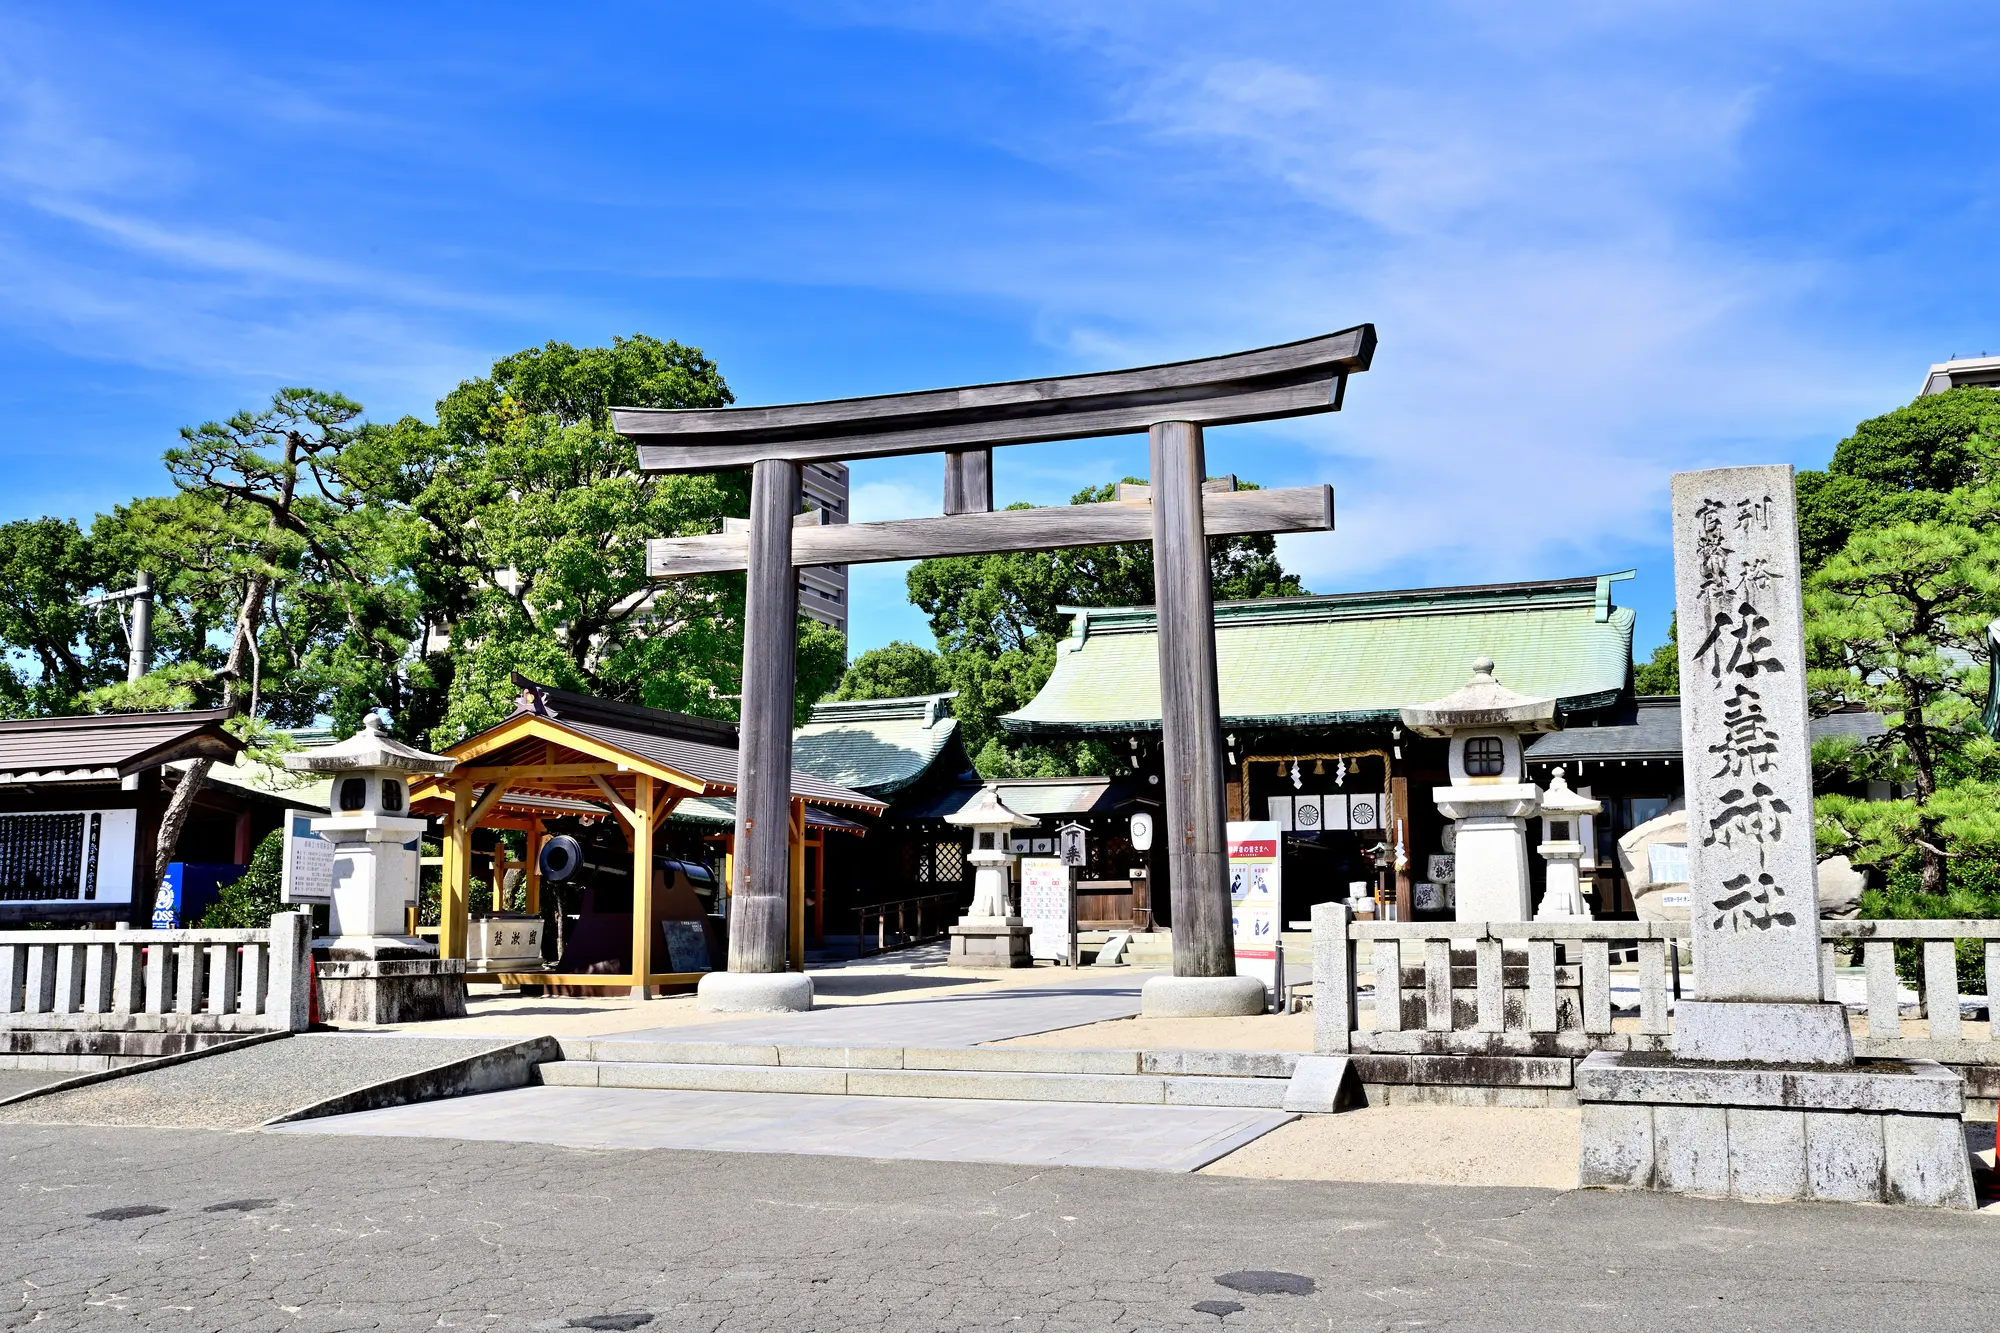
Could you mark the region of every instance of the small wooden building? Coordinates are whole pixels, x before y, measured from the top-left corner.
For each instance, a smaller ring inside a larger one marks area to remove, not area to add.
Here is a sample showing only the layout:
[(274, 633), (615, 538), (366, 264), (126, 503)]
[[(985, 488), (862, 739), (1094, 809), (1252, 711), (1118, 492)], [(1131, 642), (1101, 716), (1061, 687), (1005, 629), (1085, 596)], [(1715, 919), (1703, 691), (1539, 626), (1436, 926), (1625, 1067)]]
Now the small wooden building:
[[(175, 761), (203, 757), (226, 761), (239, 753), (243, 744), (224, 728), (225, 709), (0, 721), (0, 926), (42, 921), (145, 924), (152, 905), (155, 849), (160, 822), (179, 774), (170, 768)], [(235, 852), (255, 830), (258, 803), (221, 791), (205, 793), (180, 848), (183, 853)], [(275, 827), (281, 805), (268, 802), (270, 826)]]
[[(437, 819), (444, 853), (439, 945), (443, 957), (465, 959), (475, 829), (519, 829), (526, 837), (526, 888), (529, 911), (540, 912), (539, 850), (549, 820), (566, 816), (616, 821), (634, 867), (653, 867), (672, 831), (665, 826), (681, 801), (733, 797), (737, 778), (736, 727), (732, 723), (619, 703), (550, 687), (516, 676), (522, 691), (514, 715), (442, 752), (460, 762), (452, 772), (411, 785), (411, 809)], [(637, 996), (655, 987), (693, 985), (701, 972), (674, 972), (656, 966), (665, 945), (653, 937), (655, 874), (633, 874), (627, 972), (568, 975), (539, 970), (468, 973), (468, 980), (517, 985), (627, 987)], [(812, 825), (814, 809), (880, 814), (885, 803), (805, 773), (793, 772), (790, 807), (791, 852), (790, 957), (794, 968), (804, 967), (807, 847), (825, 836)], [(732, 835), (690, 824), (683, 835), (714, 847), (721, 884), (732, 882)]]

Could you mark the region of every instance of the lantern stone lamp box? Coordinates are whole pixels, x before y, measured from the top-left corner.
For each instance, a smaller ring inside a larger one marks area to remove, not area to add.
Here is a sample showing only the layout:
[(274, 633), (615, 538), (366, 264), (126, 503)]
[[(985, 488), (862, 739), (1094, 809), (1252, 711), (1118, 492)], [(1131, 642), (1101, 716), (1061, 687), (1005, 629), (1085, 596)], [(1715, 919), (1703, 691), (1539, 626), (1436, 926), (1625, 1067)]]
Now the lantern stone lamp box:
[(948, 823), (972, 830), (973, 844), (968, 858), (975, 868), (974, 896), (967, 912), (949, 931), (949, 962), (962, 967), (1010, 968), (1032, 966), (1031, 931), (1019, 914), (1010, 910), (1008, 895), (1015, 829), (1039, 827), (1040, 820), (1016, 812), (1006, 805), (995, 785), (988, 783), (958, 811), (945, 817)]
[(1555, 729), (1555, 700), (1523, 696), (1499, 683), (1491, 657), (1474, 659), (1470, 682), (1445, 697), (1401, 710), (1403, 724), (1424, 735), (1448, 739), (1451, 786), (1432, 789), (1437, 810), (1454, 821), (1456, 920), (1521, 922), (1529, 917), (1531, 899), (1525, 823), (1540, 811), (1541, 789), (1525, 780), (1521, 735)]
[(449, 773), (457, 761), (408, 747), (384, 735), (380, 716), (371, 712), (358, 733), (334, 746), (284, 757), (287, 769), (332, 777), (329, 816), (312, 820), (313, 831), (334, 845), (329, 936), (313, 941), (325, 1021), (375, 1024), (422, 1021), (465, 1015), (464, 960), (439, 958), (436, 945), (405, 933), (405, 904), (416, 897), (424, 820), (409, 815), (407, 783), (411, 776)]
[(1580, 833), (1586, 817), (1602, 813), (1602, 803), (1577, 793), (1568, 784), (1564, 768), (1557, 766), (1540, 804), (1544, 837), (1537, 850), (1546, 863), (1545, 892), (1534, 918), (1539, 921), (1590, 920), (1593, 916), (1582, 894), (1580, 865), (1585, 849)]

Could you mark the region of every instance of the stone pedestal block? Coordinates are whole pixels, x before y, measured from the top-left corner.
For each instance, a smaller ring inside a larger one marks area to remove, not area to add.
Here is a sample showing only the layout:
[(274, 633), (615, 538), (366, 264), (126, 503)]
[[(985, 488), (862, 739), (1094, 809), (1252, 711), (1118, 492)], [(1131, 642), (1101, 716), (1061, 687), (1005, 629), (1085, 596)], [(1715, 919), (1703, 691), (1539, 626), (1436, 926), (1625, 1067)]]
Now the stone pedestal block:
[(1268, 992), (1263, 982), (1256, 977), (1197, 977), (1157, 976), (1147, 981), (1142, 989), (1142, 1017), (1206, 1017), (1262, 1015), (1269, 1009)]
[(697, 1008), (710, 1012), (803, 1012), (813, 1009), (814, 989), (810, 978), (803, 973), (711, 972), (701, 977), (697, 985)]
[(1962, 1128), (1963, 1084), (1955, 1073), (1930, 1061), (1868, 1060), (1849, 1066), (1693, 1063), (1667, 1056), (1599, 1052), (1576, 1066), (1576, 1093), (1582, 1108), (1581, 1182), (1585, 1187), (1650, 1189), (1748, 1199), (1899, 1203), (1968, 1209), (1978, 1206)]
[(329, 1024), (391, 1024), (440, 1020), (466, 1016), (465, 961), (440, 958), (426, 941), (396, 937), (371, 937), (357, 941), (338, 938), (316, 942), (314, 949), (322, 1021)]
[(1011, 968), (1032, 966), (1033, 961), (1029, 947), (1031, 928), (1023, 924), (1001, 920), (983, 923), (964, 922), (949, 928), (949, 961), (952, 966), (974, 968)]
[(1787, 1063), (1844, 1066), (1853, 1062), (1852, 1041), (1844, 1006), (1834, 1003), (1681, 1000), (1674, 1008), (1674, 1054), (1689, 1061)]

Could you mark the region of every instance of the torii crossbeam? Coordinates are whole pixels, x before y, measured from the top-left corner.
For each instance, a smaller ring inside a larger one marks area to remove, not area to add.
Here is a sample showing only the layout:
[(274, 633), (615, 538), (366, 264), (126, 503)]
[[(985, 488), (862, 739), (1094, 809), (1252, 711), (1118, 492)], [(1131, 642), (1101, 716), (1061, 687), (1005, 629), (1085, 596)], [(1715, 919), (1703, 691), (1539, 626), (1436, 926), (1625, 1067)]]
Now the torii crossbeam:
[[(1205, 493), (1204, 427), (1338, 411), (1349, 374), (1368, 370), (1377, 341), (1372, 324), (1337, 333), (1230, 355), (1128, 370), (782, 406), (684, 410), (613, 408), (614, 428), (638, 442), (641, 467), (651, 472), (696, 472), (750, 466), (753, 479), (749, 532), (657, 540), (649, 544), (649, 572), (660, 579), (739, 569), (748, 572), (729, 972), (703, 978), (702, 1005), (718, 1009), (811, 1007), (812, 987), (804, 976), (781, 976), (786, 963), (789, 787), (797, 616), (795, 567), (1153, 540), (1158, 614), (1167, 852), (1171, 882), (1177, 1012), (1262, 1012), (1262, 983), (1236, 983), (1228, 886), (1222, 742), (1207, 537), (1332, 529), (1331, 488)], [(1125, 489), (1114, 503), (993, 512), (990, 457), (995, 446), (1140, 432), (1150, 434), (1151, 487)], [(829, 527), (799, 526), (801, 463), (945, 452), (945, 517)]]

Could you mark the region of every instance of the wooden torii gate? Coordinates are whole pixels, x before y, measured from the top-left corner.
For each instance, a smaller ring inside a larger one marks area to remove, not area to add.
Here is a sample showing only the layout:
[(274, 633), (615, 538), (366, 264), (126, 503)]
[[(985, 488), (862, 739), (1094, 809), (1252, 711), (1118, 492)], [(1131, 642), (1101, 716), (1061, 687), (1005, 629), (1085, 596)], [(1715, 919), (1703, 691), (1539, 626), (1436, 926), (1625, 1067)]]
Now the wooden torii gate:
[[(711, 1008), (810, 1007), (811, 986), (802, 976), (776, 980), (786, 967), (789, 785), (795, 676), (797, 568), (1152, 540), (1154, 545), (1166, 814), (1163, 836), (1171, 878), (1175, 977), (1234, 977), (1225, 826), (1224, 772), (1207, 537), (1332, 529), (1332, 490), (1326, 486), (1205, 494), (1204, 427), (1339, 411), (1348, 375), (1368, 369), (1377, 340), (1371, 324), (1336, 333), (1231, 355), (1127, 370), (792, 405), (714, 409), (612, 409), (615, 429), (636, 441), (642, 469), (665, 474), (751, 467), (753, 476), (749, 531), (651, 541), (648, 573), (662, 579), (730, 571), (748, 572), (729, 972), (703, 979), (702, 1003)], [(992, 509), (991, 451), (994, 446), (1097, 437), (1141, 431), (1150, 433), (1150, 494), (1102, 504), (996, 511)], [(801, 464), (935, 452), (946, 454), (944, 517), (818, 527), (800, 513)]]

